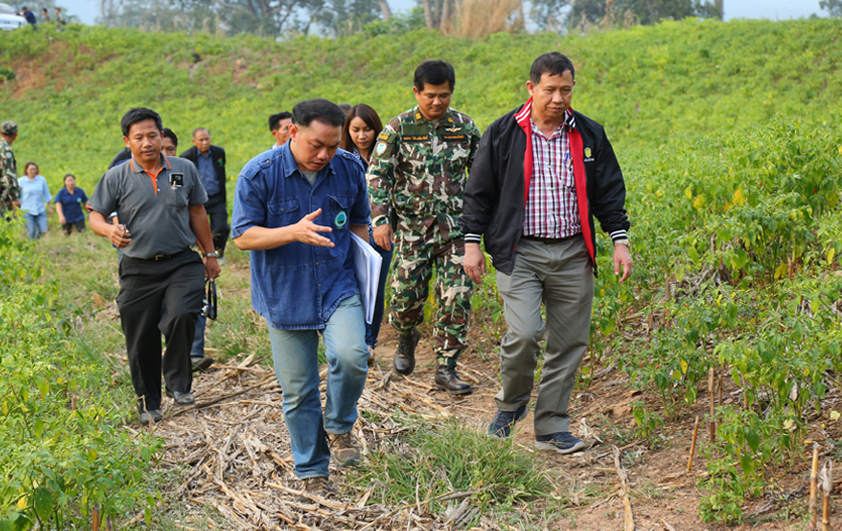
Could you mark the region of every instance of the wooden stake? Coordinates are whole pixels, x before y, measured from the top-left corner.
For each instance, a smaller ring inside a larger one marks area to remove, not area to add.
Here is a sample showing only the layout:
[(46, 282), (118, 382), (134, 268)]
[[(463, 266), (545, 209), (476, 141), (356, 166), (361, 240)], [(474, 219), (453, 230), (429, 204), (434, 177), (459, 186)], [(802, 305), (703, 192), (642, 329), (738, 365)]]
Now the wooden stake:
[(722, 406), (722, 373), (720, 373), (718, 377), (717, 386), (718, 397), (717, 398), (717, 406)]
[(833, 484), (832, 473), (832, 462), (827, 462), (819, 474), (818, 478), (820, 485), (823, 503), (823, 508), (822, 531), (830, 531), (830, 496)]
[(627, 472), (622, 466), (620, 459), (620, 450), (615, 446), (614, 449), (614, 457), (615, 465), (620, 482), (619, 490), (624, 506), (625, 517), (624, 520), (624, 531), (635, 531), (634, 519), (629, 497), (628, 495), (629, 489), (627, 482)]
[(687, 466), (687, 472), (689, 473), (691, 469), (692, 464), (695, 451), (696, 444), (699, 424), (699, 418), (700, 417), (696, 416), (694, 427), (693, 435), (691, 445), (690, 453)]
[(98, 508), (95, 504), (93, 507), (93, 525), (92, 527), (93, 531), (100, 531), (100, 517)]
[(745, 380), (742, 375), (740, 375), (740, 379), (742, 390), (743, 403), (744, 409), (748, 409), (747, 387), (746, 384)]
[(813, 455), (810, 482), (810, 501), (809, 506), (810, 520), (809, 531), (815, 531), (817, 523), (817, 505), (816, 501), (817, 487), (818, 463), (818, 446), (815, 442), (813, 445)]
[(670, 274), (666, 274), (665, 277), (665, 301), (670, 303), (671, 299), (671, 293)]
[(714, 393), (715, 383), (715, 370), (712, 366), (709, 371), (708, 381), (710, 404), (710, 439), (712, 443), (715, 442), (716, 428), (714, 417), (715, 397)]

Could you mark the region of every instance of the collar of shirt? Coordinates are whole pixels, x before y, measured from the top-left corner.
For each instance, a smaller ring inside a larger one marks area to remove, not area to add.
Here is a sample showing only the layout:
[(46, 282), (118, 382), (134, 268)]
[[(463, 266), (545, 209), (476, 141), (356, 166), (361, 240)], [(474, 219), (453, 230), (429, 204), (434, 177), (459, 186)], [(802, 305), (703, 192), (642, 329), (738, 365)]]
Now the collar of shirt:
[(429, 120), (420, 112), (420, 108), (417, 104), (411, 111), (416, 125), (427, 124), (432, 124), (437, 127), (443, 125), (449, 125), (454, 123), (454, 116), (453, 111), (449, 106), (444, 116), (436, 121)]
[(197, 147), (198, 156), (205, 158), (213, 157), (212, 156), (212, 148), (209, 148), (207, 154), (203, 154)]
[(565, 112), (565, 119), (553, 133), (549, 138), (539, 129), (530, 115), (529, 119), (531, 127), (532, 133), (536, 134), (549, 141), (555, 139), (560, 136), (564, 127), (574, 128), (575, 122), (572, 111), (569, 107)]
[[(291, 151), (291, 143), (289, 142), (277, 148), (281, 150), (281, 155), (283, 162), (283, 174), (286, 179), (298, 172), (301, 178), (307, 179), (306, 178), (298, 166)], [(316, 181), (317, 183), (319, 179), (323, 174), (324, 176), (326, 169), (329, 174), (335, 173), (332, 167), (332, 159), (325, 167), (317, 173)]]
[(162, 154), (160, 155), (162, 160), (161, 166), (155, 174), (150, 173), (141, 167), (139, 163), (135, 164), (134, 154), (130, 160), (130, 168), (132, 172), (136, 174), (145, 173), (151, 178), (154, 192), (157, 196), (158, 189), (156, 180), (165, 167), (170, 170), (173, 169), (168, 159)]

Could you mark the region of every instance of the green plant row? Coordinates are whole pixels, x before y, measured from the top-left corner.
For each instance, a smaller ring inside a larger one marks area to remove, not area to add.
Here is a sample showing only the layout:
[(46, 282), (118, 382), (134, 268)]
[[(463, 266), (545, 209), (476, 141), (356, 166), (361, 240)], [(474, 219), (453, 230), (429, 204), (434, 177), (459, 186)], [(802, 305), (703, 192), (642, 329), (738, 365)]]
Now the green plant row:
[(101, 354), (80, 349), (73, 340), (72, 307), (62, 300), (59, 282), (46, 275), (51, 267), (44, 257), (34, 255), (29, 244), (18, 239), (23, 225), (16, 220), (12, 223), (0, 222), (0, 328), (0, 445), (3, 449), (0, 460), (3, 479), (0, 483), (0, 530), (64, 530), (90, 527), (95, 510), (102, 520), (131, 516), (154, 502), (151, 491), (143, 487), (143, 475), (160, 446), (159, 439), (143, 435), (138, 436), (120, 426), (123, 413), (114, 408), (115, 390), (111, 389), (111, 370)]

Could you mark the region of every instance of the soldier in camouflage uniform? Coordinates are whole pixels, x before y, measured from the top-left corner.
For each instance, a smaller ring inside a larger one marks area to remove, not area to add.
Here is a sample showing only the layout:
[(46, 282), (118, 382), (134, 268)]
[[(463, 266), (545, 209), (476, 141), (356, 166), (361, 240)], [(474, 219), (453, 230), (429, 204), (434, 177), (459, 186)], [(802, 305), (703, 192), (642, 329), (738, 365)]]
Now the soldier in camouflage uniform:
[(7, 217), (7, 212), (12, 212), (15, 207), (20, 207), (20, 191), (16, 169), (16, 162), (11, 145), (16, 140), (17, 136), (18, 127), (16, 123), (9, 121), (4, 121), (0, 127), (0, 216)]
[(416, 69), (413, 90), (419, 105), (399, 115), (388, 123), (378, 137), (368, 172), (375, 242), (385, 249), (396, 246), (396, 261), (393, 271), (390, 323), (401, 334), (394, 360), (395, 372), (407, 375), (413, 371), (415, 364), (414, 352), (420, 335), (416, 327), (423, 321), (425, 304), (434, 265), (436, 270), (436, 313), (433, 317), (438, 365), (435, 378), (437, 387), (454, 395), (469, 394), (472, 388), (459, 377), (455, 369), (458, 357), (465, 347), (472, 283), (463, 270), (464, 243), (458, 220), (462, 211), (462, 197), (469, 169), (476, 153), (481, 135), (473, 120), (464, 114), (449, 108), (456, 77), (452, 66), (442, 61), (427, 61)]

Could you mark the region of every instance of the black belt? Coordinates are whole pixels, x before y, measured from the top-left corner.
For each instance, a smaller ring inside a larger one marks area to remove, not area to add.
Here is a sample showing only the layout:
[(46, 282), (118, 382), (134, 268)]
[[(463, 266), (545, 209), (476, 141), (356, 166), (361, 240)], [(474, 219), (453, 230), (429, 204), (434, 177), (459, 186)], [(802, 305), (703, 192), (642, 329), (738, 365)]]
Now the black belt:
[(547, 244), (555, 244), (564, 242), (576, 237), (580, 235), (578, 234), (570, 236), (563, 238), (547, 238), (529, 235), (524, 235), (520, 238), (528, 240), (542, 243)]
[(152, 257), (147, 259), (143, 259), (137, 258), (137, 260), (148, 261), (167, 261), (180, 255), (191, 250), (189, 248), (182, 251), (172, 254), (158, 254)]

